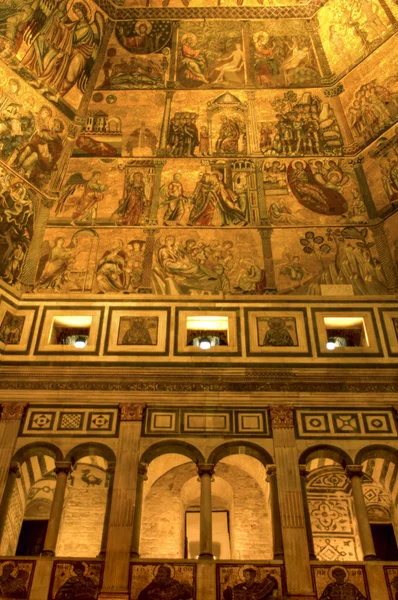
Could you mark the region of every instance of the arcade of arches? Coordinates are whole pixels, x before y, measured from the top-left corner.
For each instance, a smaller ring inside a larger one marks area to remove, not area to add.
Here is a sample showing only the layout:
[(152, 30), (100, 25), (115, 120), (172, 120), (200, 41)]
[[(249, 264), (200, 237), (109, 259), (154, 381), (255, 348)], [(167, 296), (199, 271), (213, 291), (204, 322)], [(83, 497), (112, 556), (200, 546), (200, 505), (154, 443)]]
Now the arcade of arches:
[(0, 598), (43, 600), (398, 600), (398, 403), (398, 0), (0, 0)]

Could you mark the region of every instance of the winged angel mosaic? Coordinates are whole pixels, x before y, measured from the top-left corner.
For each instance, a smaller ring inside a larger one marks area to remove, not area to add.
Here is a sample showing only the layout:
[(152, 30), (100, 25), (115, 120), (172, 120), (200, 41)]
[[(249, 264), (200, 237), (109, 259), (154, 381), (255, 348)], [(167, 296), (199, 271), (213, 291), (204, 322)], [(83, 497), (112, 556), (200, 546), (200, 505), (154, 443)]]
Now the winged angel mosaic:
[(0, 4), (0, 56), (25, 79), (42, 92), (49, 100), (56, 101), (65, 96), (76, 84), (79, 91), (84, 93), (101, 41), (105, 23), (103, 15), (98, 11), (92, 11), (87, 2), (70, 0), (16, 0), (11, 4)]

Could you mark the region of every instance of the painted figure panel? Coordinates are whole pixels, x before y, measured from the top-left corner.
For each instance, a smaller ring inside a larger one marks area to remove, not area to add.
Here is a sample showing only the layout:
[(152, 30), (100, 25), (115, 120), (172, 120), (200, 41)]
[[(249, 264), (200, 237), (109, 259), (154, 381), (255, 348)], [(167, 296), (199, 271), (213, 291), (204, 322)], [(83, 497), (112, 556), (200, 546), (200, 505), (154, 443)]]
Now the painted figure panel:
[(296, 319), (293, 317), (279, 317), (272, 316), (268, 317), (257, 317), (257, 329), (258, 345), (260, 346), (285, 347), (298, 346), (298, 341), (296, 323)]
[(282, 24), (280, 20), (267, 20), (266, 27), (264, 22), (251, 22), (251, 53), (250, 60), (254, 70), (256, 85), (261, 88), (276, 87), (303, 87), (311, 85), (319, 85), (321, 79), (309, 35), (301, 20), (283, 20)]
[(257, 564), (236, 565), (230, 564), (225, 565), (217, 565), (217, 596), (218, 600), (233, 600), (238, 598), (242, 600), (249, 600), (254, 597), (258, 597), (264, 600), (283, 596), (285, 589), (282, 568)]
[(271, 224), (278, 226), (289, 225), (299, 225), (303, 223), (341, 223), (367, 223), (367, 212), (363, 203), (358, 183), (352, 167), (349, 162), (341, 159), (312, 159), (307, 161), (301, 160), (290, 161), (282, 160), (265, 160), (263, 164), (263, 182), (267, 206), (268, 217)]
[(68, 132), (68, 126), (66, 120), (59, 117), (58, 111), (47, 102), (44, 102), (41, 96), (35, 92), (19, 78), (10, 75), (11, 71), (5, 68), (0, 68), (0, 159), (7, 163), (22, 176), (41, 189), (50, 183), (61, 157)]
[(103, 567), (103, 563), (92, 561), (54, 561), (52, 576), (50, 587), (48, 600), (74, 600), (80, 597), (86, 600), (96, 600), (100, 587)]
[(157, 564), (131, 564), (131, 600), (151, 600), (154, 598), (167, 598), (171, 600), (194, 600), (196, 596), (196, 567), (192, 564), (169, 564), (165, 563)]
[(179, 36), (177, 70), (177, 81), (183, 87), (187, 88), (210, 87), (244, 87), (246, 78), (245, 65), (241, 26), (239, 22), (209, 21), (205, 24), (201, 22), (192, 22), (184, 21), (179, 31)]
[(120, 317), (117, 344), (122, 345), (134, 346), (135, 345), (157, 345), (159, 319), (156, 317)]
[(378, 0), (354, 0), (348, 3), (343, 0), (334, 0), (321, 8), (318, 14), (320, 26), (319, 33), (323, 43), (327, 57), (333, 71), (339, 74), (347, 71), (369, 54), (393, 31), (393, 25)]
[(369, 600), (369, 595), (365, 572), (363, 567), (356, 567), (344, 566), (340, 564), (339, 566), (317, 567), (312, 567), (313, 576), (318, 600), (328, 600), (334, 598), (340, 598), (356, 600)]
[(26, 560), (4, 560), (0, 562), (0, 598), (28, 598), (33, 577), (35, 562)]
[(170, 21), (158, 21), (138, 20), (118, 22), (114, 33), (108, 46), (106, 58), (102, 66), (102, 70), (97, 83), (97, 90), (103, 90), (153, 89), (165, 87), (169, 73), (171, 46), (171, 38), (174, 24)]
[(135, 92), (116, 92), (108, 95), (102, 92), (95, 92), (90, 103), (87, 121), (74, 149), (74, 155), (109, 157), (121, 156), (128, 157), (151, 157), (156, 155), (159, 143), (164, 109), (165, 95), (160, 92), (143, 93)]
[(107, 228), (95, 230), (91, 228), (78, 229), (53, 227), (48, 229), (42, 247), (36, 277), (35, 291), (66, 292), (72, 291), (102, 293), (156, 293), (160, 295), (199, 295), (264, 294), (267, 286), (262, 254), (262, 246), (259, 232), (252, 230), (231, 233), (215, 231), (182, 233), (178, 230), (171, 229), (155, 238), (152, 230), (136, 230), (133, 237), (131, 230)]
[[(384, 567), (384, 572), (386, 580), (390, 600), (397, 600), (398, 596), (398, 569), (394, 567)], [(397, 337), (398, 339), (398, 328), (396, 324)], [(397, 322), (398, 325), (398, 320), (393, 320)]]
[(77, 108), (83, 94), (86, 90), (89, 77), (98, 54), (105, 28), (105, 17), (90, 0), (82, 2), (70, 2), (63, 0), (61, 2), (40, 0), (34, 3), (18, 0), (13, 11), (4, 7), (1, 31), (1, 58), (13, 69), (48, 99), (68, 111), (71, 107)]
[(39, 201), (28, 186), (4, 168), (0, 167), (0, 278), (10, 284), (16, 284), (21, 274), (27, 251), (32, 240), (35, 220), (39, 206)]
[(290, 90), (282, 96), (271, 93), (266, 94), (257, 92), (258, 104), (256, 103), (257, 123), (260, 151), (267, 156), (301, 156), (317, 154), (332, 155), (338, 155), (342, 153), (343, 141), (338, 119), (330, 102), (322, 93), (313, 90), (309, 91), (297, 92)]
[(12, 345), (16, 345), (20, 343), (23, 328), (25, 320), (25, 316), (17, 316), (13, 314), (8, 311), (6, 311), (0, 326), (0, 341), (6, 344)]
[(387, 42), (345, 78), (344, 86), (346, 91), (342, 95), (342, 100), (352, 132), (357, 141), (362, 144), (374, 139), (384, 131), (391, 127), (398, 119), (398, 70), (396, 66), (398, 54), (394, 37)]
[(376, 206), (381, 214), (398, 205), (398, 132), (395, 131), (390, 134), (382, 137), (376, 142), (371, 147), (368, 151), (368, 158), (364, 162), (364, 171)]
[(276, 280), (279, 293), (321, 294), (321, 284), (351, 284), (356, 295), (388, 294), (388, 289), (380, 260), (376, 250), (372, 232), (366, 228), (349, 226), (341, 228), (331, 227), (326, 229), (322, 228), (312, 230), (292, 230), (291, 243), (286, 245), (287, 234), (278, 229), (273, 231), (272, 244)]

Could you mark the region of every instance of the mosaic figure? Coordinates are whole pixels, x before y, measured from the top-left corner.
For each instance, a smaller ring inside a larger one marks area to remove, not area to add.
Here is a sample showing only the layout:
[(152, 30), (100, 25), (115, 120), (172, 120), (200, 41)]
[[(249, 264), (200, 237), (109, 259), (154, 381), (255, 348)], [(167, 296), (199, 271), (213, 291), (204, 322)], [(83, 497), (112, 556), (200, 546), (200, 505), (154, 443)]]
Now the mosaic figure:
[(18, 317), (14, 315), (7, 310), (2, 321), (0, 328), (0, 339), (3, 343), (8, 344), (14, 345), (19, 344), (21, 338), (23, 327), (26, 318), (22, 316)]
[(157, 341), (158, 317), (121, 317), (119, 325), (118, 345), (156, 345)]
[(67, 562), (55, 561), (53, 569), (52, 583), (50, 590), (49, 600), (96, 600), (98, 595), (101, 578), (102, 564), (93, 562), (83, 562), (79, 561), (73, 562)]

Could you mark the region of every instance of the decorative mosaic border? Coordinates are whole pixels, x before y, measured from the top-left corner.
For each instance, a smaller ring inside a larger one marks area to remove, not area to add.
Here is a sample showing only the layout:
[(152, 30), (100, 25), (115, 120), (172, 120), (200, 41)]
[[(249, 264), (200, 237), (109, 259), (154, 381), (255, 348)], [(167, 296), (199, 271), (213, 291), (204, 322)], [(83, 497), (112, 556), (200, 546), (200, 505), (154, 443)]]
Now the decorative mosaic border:
[(147, 437), (166, 437), (179, 435), (188, 436), (201, 436), (206, 435), (210, 436), (257, 437), (270, 437), (270, 430), (267, 409), (223, 409), (200, 406), (195, 408), (187, 407), (148, 407), (145, 415), (142, 436)]
[(326, 435), (329, 438), (349, 438), (356, 439), (369, 438), (396, 439), (397, 433), (397, 429), (394, 416), (392, 410), (387, 409), (383, 410), (377, 409), (359, 409), (355, 410), (345, 409), (326, 410), (309, 408), (301, 408), (296, 410), (296, 432), (298, 438), (305, 439), (324, 438)]
[(98, 408), (82, 409), (77, 410), (76, 405), (64, 405), (60, 407), (52, 405), (32, 405), (27, 411), (21, 427), (20, 436), (23, 437), (29, 436), (40, 437), (68, 437), (73, 434), (76, 437), (116, 437), (118, 434), (118, 408), (114, 406), (103, 406)]

